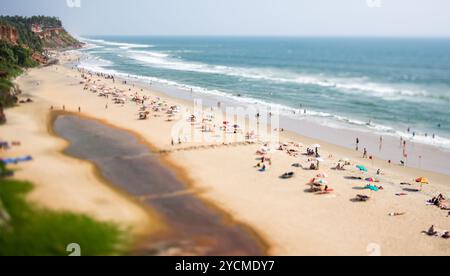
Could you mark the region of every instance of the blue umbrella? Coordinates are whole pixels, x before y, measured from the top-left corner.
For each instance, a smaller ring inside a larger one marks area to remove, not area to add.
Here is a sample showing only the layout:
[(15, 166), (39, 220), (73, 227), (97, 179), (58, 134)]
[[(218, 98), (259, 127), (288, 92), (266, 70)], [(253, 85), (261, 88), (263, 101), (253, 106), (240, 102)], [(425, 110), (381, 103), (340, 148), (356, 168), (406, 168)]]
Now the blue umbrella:
[(375, 186), (371, 185), (367, 185), (366, 188), (367, 189), (377, 192), (379, 191), (379, 188)]
[(14, 158), (0, 159), (0, 162), (4, 163), (5, 165), (12, 164), (18, 164), (18, 163), (31, 161), (34, 159), (30, 156), (24, 156), (22, 157)]
[(361, 171), (368, 172), (368, 170), (365, 166), (361, 165), (357, 165), (356, 168), (357, 168)]

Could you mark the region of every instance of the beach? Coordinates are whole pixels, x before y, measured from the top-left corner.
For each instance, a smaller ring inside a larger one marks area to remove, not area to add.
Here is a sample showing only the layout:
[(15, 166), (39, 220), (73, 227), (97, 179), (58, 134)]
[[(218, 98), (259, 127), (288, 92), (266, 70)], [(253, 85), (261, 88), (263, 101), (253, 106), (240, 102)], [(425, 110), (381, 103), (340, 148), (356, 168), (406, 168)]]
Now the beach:
[[(92, 163), (62, 154), (68, 143), (52, 133), (52, 111), (68, 111), (138, 135), (154, 151), (159, 151), (170, 167), (178, 172), (178, 177), (193, 189), (195, 196), (214, 206), (235, 220), (250, 227), (269, 245), (269, 255), (450, 255), (449, 240), (421, 234), (433, 225), (440, 230), (450, 230), (448, 211), (426, 205), (426, 201), (440, 194), (450, 195), (450, 175), (411, 167), (403, 167), (375, 157), (371, 160), (362, 158), (362, 144), (358, 152), (348, 148), (355, 142), (344, 134), (336, 138), (336, 144), (321, 142), (321, 128), (308, 128), (309, 132), (320, 132), (306, 137), (288, 131), (280, 132), (279, 144), (265, 145), (266, 137), (262, 136), (252, 142), (245, 138), (245, 133), (236, 134), (232, 131), (213, 140), (217, 133), (205, 131), (201, 121), (188, 122), (180, 113), (193, 113), (193, 103), (130, 81), (125, 84), (119, 79), (114, 80), (98, 76), (89, 76), (90, 84), (77, 69), (70, 69), (71, 65), (80, 55), (76, 52), (65, 52), (58, 55), (61, 65), (32, 69), (16, 80), (23, 92), (21, 98), (31, 98), (34, 102), (6, 110), (8, 122), (2, 129), (2, 140), (21, 140), (22, 146), (1, 155), (33, 155), (35, 161), (19, 166), (15, 178), (33, 181), (37, 187), (28, 199), (50, 209), (87, 213), (102, 220), (113, 221), (132, 228), (136, 235), (162, 233), (167, 225), (154, 208), (146, 207), (119, 189), (112, 188), (96, 171)], [(142, 105), (129, 100), (136, 94), (148, 96), (151, 100), (164, 103), (166, 107), (177, 106), (180, 111), (169, 117), (166, 109), (156, 111), (149, 108), (148, 120), (139, 120)], [(325, 194), (311, 193), (307, 184), (320, 173), (326, 174), (326, 182), (335, 191)], [(313, 157), (301, 155), (312, 144), (320, 144), (320, 171), (307, 170)], [(127, 96), (123, 103), (113, 104), (112, 98), (98, 97), (101, 89), (106, 90), (120, 90)], [(173, 129), (181, 123), (203, 139), (190, 141), (186, 135), (173, 136)], [(383, 188), (377, 192), (365, 190), (367, 177), (376, 177)], [(203, 112), (213, 115), (214, 130), (222, 124), (221, 109), (209, 110), (208, 106)], [(257, 165), (262, 155), (255, 154), (263, 148), (271, 162), (263, 172)], [(414, 182), (419, 177), (426, 177), (430, 184), (423, 186), (422, 192), (405, 192), (405, 189), (421, 186)], [(342, 158), (351, 164), (343, 171), (333, 169)], [(247, 122), (245, 118), (237, 118), (236, 123), (255, 130), (257, 125)], [(358, 194), (370, 196), (369, 202), (352, 202)], [(278, 150), (280, 143), (289, 148), (295, 148), (296, 154), (287, 154), (286, 149)], [(279, 177), (287, 172), (294, 172), (294, 176), (288, 180)], [(369, 172), (365, 173), (355, 168), (359, 164), (365, 166)], [(374, 141), (369, 149), (373, 151), (377, 147)], [(400, 216), (389, 216), (390, 213), (405, 213)], [(351, 176), (361, 177), (361, 180), (347, 179)], [(427, 156), (432, 156), (434, 151), (430, 150)], [(446, 171), (446, 166), (437, 171)], [(411, 183), (411, 187), (400, 183)], [(381, 175), (375, 173), (379, 168)], [(297, 163), (302, 166), (293, 167)]]

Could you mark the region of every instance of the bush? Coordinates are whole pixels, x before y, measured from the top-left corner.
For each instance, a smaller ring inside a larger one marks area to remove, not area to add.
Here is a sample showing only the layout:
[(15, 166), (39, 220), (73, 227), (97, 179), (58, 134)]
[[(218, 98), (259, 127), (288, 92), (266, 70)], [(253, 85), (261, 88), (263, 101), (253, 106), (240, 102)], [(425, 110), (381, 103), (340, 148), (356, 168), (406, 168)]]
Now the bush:
[(66, 256), (70, 254), (66, 249), (67, 245), (74, 243), (80, 244), (82, 256), (115, 255), (123, 253), (125, 240), (122, 231), (114, 224), (98, 222), (86, 216), (63, 212), (54, 212), (42, 209), (26, 202), (24, 196), (32, 190), (32, 184), (25, 182), (21, 182), (12, 180), (0, 179), (0, 197), (3, 203), (5, 209), (10, 216), (9, 225), (0, 227), (0, 256)]

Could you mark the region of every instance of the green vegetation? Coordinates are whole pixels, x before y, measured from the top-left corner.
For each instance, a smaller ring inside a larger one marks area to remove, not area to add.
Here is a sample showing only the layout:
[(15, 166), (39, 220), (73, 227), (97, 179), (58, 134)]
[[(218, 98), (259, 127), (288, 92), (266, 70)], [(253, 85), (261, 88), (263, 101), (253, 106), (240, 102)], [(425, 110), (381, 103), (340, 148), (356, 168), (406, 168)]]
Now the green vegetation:
[(16, 77), (22, 73), (22, 68), (28, 68), (36, 66), (37, 62), (32, 59), (32, 52), (31, 50), (18, 45), (11, 45), (4, 41), (0, 41), (0, 108), (5, 107), (9, 107), (13, 105), (17, 102), (16, 96), (12, 93), (10, 93), (12, 88), (13, 88), (13, 84), (10, 80), (15, 77)]
[(118, 255), (124, 252), (124, 234), (116, 225), (97, 222), (86, 216), (63, 212), (54, 212), (42, 209), (28, 203), (25, 199), (26, 194), (33, 190), (30, 183), (0, 178), (0, 256), (67, 256), (71, 253), (66, 251), (68, 244), (76, 243), (81, 246), (81, 256)]
[(41, 16), (26, 17), (16, 16), (0, 16), (0, 27), (7, 31), (12, 30), (17, 31), (17, 41), (8, 41), (8, 38), (0, 41), (0, 123), (4, 123), (6, 120), (3, 113), (3, 108), (9, 107), (13, 105), (17, 102), (17, 98), (12, 88), (14, 87), (10, 80), (22, 73), (22, 69), (36, 66), (39, 64), (33, 58), (33, 54), (42, 54), (44, 47), (52, 48), (65, 47), (79, 43), (65, 31), (61, 31), (59, 35), (52, 35), (46, 39), (42, 39), (32, 31), (32, 27), (35, 23), (45, 29), (52, 28), (62, 28), (62, 23), (58, 18)]
[(32, 32), (31, 28), (33, 24), (36, 24), (44, 26), (48, 28), (58, 28), (62, 27), (62, 23), (59, 19), (55, 17), (35, 16), (31, 17), (13, 16), (0, 16), (0, 25), (10, 26), (15, 28), (18, 32), (18, 43), (21, 45), (25, 45), (34, 51), (38, 52), (42, 52), (43, 48), (43, 42)]

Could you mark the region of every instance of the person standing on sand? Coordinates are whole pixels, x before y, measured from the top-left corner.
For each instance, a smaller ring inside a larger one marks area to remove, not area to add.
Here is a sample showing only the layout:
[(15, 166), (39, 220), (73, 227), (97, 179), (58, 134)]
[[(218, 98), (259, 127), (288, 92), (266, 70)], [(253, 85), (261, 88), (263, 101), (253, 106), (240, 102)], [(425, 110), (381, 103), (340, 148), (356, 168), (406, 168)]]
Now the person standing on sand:
[(368, 149), (364, 148), (363, 158), (367, 158), (368, 154), (367, 150)]
[(81, 113), (81, 107), (78, 107), (78, 112)]
[(356, 151), (359, 151), (359, 145), (360, 141), (359, 138), (356, 138)]
[(383, 142), (383, 138), (384, 137), (380, 136), (380, 143), (379, 147), (380, 151), (382, 150)]

